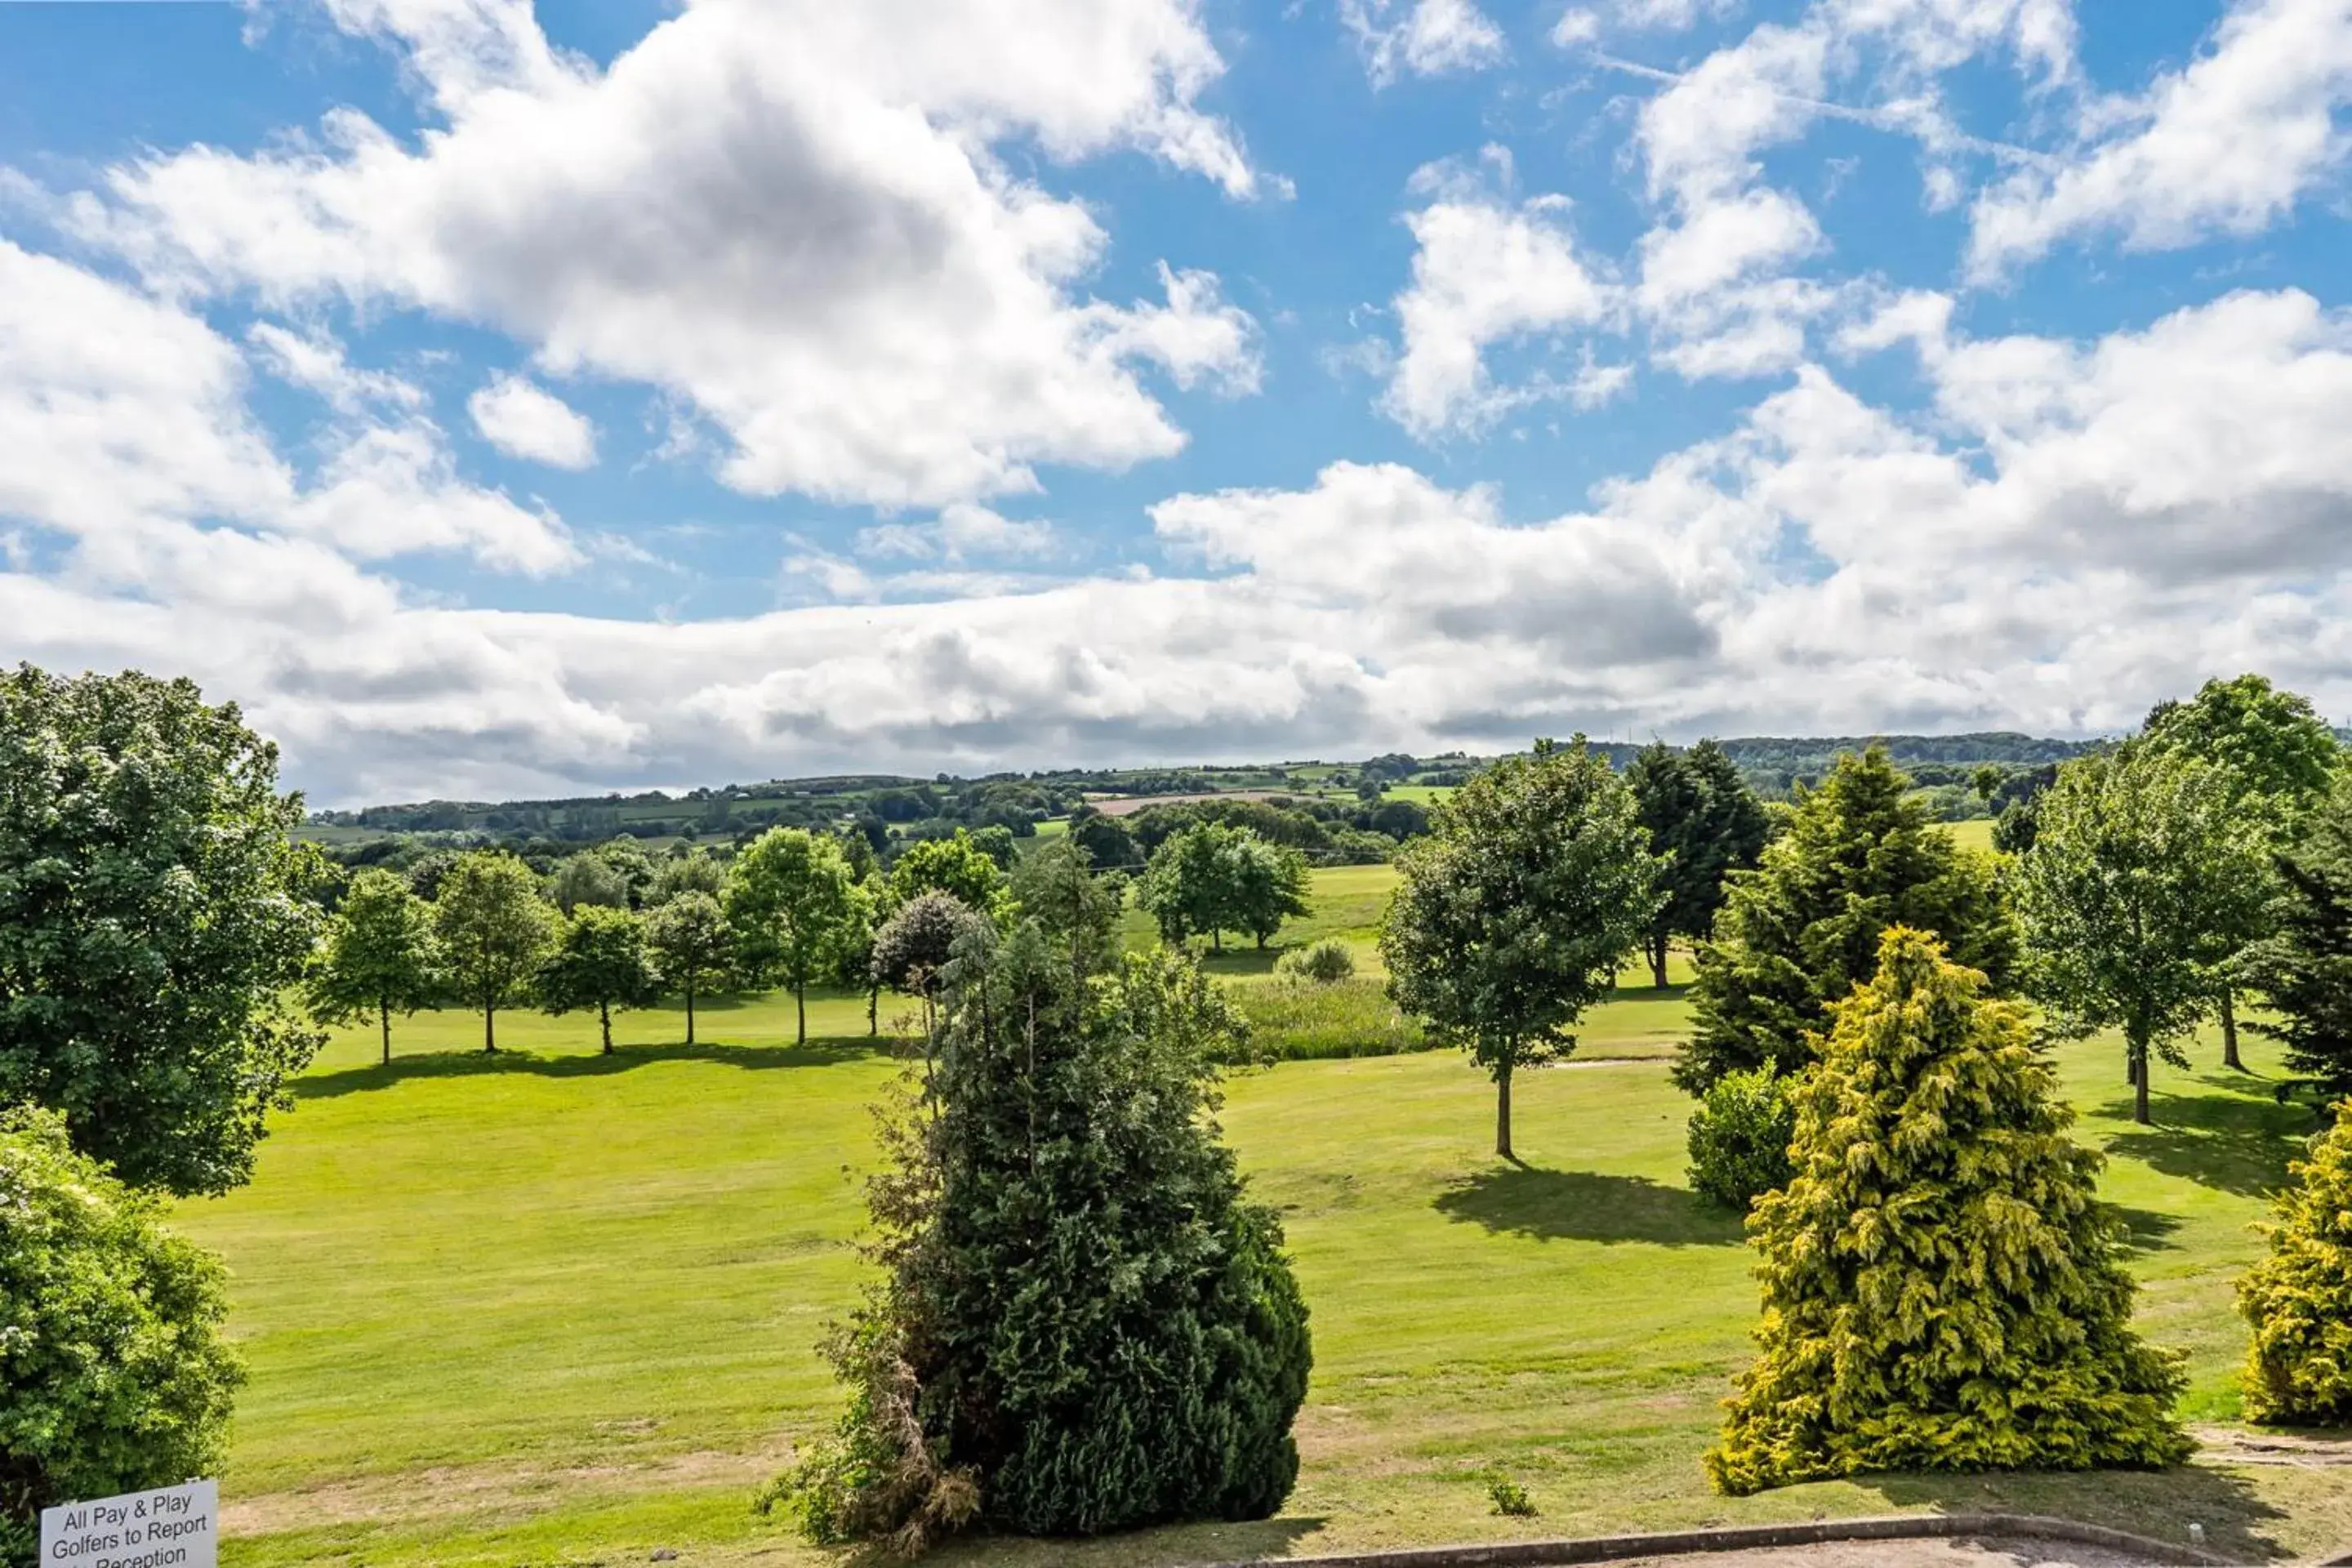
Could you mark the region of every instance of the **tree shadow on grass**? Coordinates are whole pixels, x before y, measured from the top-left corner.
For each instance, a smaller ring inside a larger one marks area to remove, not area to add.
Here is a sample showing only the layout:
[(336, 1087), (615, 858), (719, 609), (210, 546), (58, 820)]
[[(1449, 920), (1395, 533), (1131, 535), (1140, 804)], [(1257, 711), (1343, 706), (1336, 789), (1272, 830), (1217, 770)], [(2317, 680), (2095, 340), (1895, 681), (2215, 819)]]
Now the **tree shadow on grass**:
[[(2156, 1095), (2150, 1106), (2155, 1126), (2130, 1125), (2106, 1139), (2109, 1153), (2143, 1162), (2155, 1170), (2240, 1195), (2259, 1196), (2286, 1184), (2288, 1162), (2300, 1156), (2315, 1125), (2308, 1107), (2244, 1093), (2246, 1079), (2233, 1074), (2198, 1079), (2213, 1092)], [(2128, 1123), (2133, 1110), (2131, 1100), (2124, 1099), (2101, 1107), (2095, 1114)]]
[(1299, 1542), (1328, 1526), (1330, 1518), (1318, 1514), (1286, 1514), (1265, 1520), (1174, 1525), (1086, 1540), (981, 1534), (950, 1543), (925, 1555), (924, 1563), (936, 1568), (960, 1568), (984, 1563), (997, 1568), (1033, 1563), (1058, 1568), (1123, 1568), (1139, 1562), (1173, 1563), (1254, 1562), (1288, 1557)]
[(1740, 1217), (1709, 1205), (1689, 1191), (1641, 1177), (1508, 1166), (1482, 1171), (1455, 1184), (1434, 1200), (1433, 1206), (1449, 1218), (1479, 1224), (1489, 1231), (1550, 1239), (1582, 1239), (1605, 1243), (1643, 1242), (1671, 1246), (1735, 1246), (1744, 1240)]
[(312, 1074), (297, 1079), (290, 1088), (299, 1100), (327, 1099), (384, 1089), (409, 1079), (523, 1075), (552, 1079), (605, 1078), (659, 1062), (708, 1062), (750, 1070), (819, 1067), (898, 1053), (903, 1043), (887, 1037), (860, 1037), (810, 1040), (805, 1046), (730, 1046), (719, 1044), (624, 1046), (610, 1054), (541, 1055), (522, 1050), (439, 1052), (394, 1057), (391, 1063)]
[(2263, 1500), (2242, 1477), (2229, 1470), (2192, 1463), (2167, 1470), (2024, 1471), (1945, 1475), (1903, 1475), (1856, 1478), (1856, 1483), (1905, 1509), (1927, 1507), (1945, 1513), (2000, 1511), (2060, 1518), (2124, 1531), (2180, 1547), (2189, 1545), (2189, 1524), (2203, 1526), (2205, 1551), (2233, 1563), (2260, 1563), (2292, 1555), (2269, 1534), (2269, 1522), (2287, 1518), (2284, 1511)]
[(2178, 1216), (2153, 1210), (2124, 1205), (2108, 1205), (2122, 1221), (2125, 1228), (2119, 1242), (2120, 1250), (2128, 1257), (2174, 1248), (2175, 1244), (2168, 1238), (2179, 1228), (2181, 1222)]

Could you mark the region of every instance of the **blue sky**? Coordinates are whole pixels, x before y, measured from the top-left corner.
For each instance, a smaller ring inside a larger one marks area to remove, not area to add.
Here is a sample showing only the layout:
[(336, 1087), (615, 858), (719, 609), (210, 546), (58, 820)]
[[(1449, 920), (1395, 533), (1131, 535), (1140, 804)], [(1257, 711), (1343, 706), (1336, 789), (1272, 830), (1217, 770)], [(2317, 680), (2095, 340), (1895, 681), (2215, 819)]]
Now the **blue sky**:
[(0, 3), (0, 658), (192, 674), (282, 741), (289, 776), (320, 802), (750, 778), (849, 766), (908, 771), (1489, 747), (1575, 729), (1615, 736), (2004, 726), (2069, 734), (2112, 730), (2208, 675), (2259, 667), (2352, 713), (2352, 438), (2346, 163), (2352, 147), (2352, 0), (875, 0), (862, 6), (746, 1), (283, 0), (250, 5)]

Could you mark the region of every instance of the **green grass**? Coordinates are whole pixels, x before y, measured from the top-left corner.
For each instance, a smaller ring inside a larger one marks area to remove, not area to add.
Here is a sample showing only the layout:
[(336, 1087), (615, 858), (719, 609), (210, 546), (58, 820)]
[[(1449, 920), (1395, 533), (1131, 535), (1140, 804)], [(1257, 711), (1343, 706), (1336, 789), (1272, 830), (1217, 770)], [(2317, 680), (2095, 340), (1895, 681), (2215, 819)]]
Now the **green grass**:
[(1418, 1022), (1402, 1014), (1387, 997), (1382, 981), (1359, 977), (1324, 984), (1292, 982), (1233, 986), (1230, 991), (1251, 1026), (1255, 1044), (1282, 1060), (1310, 1060), (1386, 1055), (1427, 1048), (1428, 1043)]
[[(364, 1030), (340, 1035), (275, 1125), (252, 1187), (181, 1208), (183, 1226), (230, 1260), (236, 1332), (253, 1363), (225, 1483), (227, 1564), (509, 1565), (639, 1562), (667, 1545), (689, 1563), (821, 1563), (748, 1510), (750, 1491), (836, 1407), (812, 1342), (858, 1289), (859, 1177), (871, 1160), (869, 1105), (902, 1065), (865, 1035), (860, 998), (814, 1000), (811, 1047), (794, 1047), (789, 997), (706, 1007), (701, 1047), (686, 1051), (674, 1009), (625, 1016), (620, 1054), (597, 1057), (589, 1019), (502, 1018), (509, 1055), (481, 1058), (473, 1018), (430, 1014), (399, 1026), (400, 1060), (382, 1069)], [(1517, 1093), (1521, 1167), (1490, 1158), (1492, 1087), (1454, 1051), (1288, 1064), (1234, 1076), (1222, 1120), (1260, 1196), (1280, 1206), (1314, 1317), (1318, 1368), (1298, 1430), (1306, 1460), (1297, 1491), (1276, 1521), (1173, 1530), (1087, 1546), (977, 1542), (946, 1562), (1138, 1563), (1929, 1508), (2005, 1507), (2066, 1514), (2179, 1539), (2196, 1519), (2219, 1549), (2246, 1560), (2352, 1546), (2352, 1490), (2340, 1471), (2200, 1466), (2162, 1476), (1892, 1478), (1725, 1500), (1707, 1492), (1697, 1465), (1755, 1310), (1738, 1226), (1685, 1190), (1682, 1098), (1666, 1084), (1662, 1058), (1683, 1026), (1680, 962), (1667, 991), (1633, 984), (1591, 1018), (1573, 1064), (1523, 1076)], [(2188, 1352), (2193, 1419), (2232, 1421), (2242, 1342), (2229, 1287), (2260, 1246), (2252, 1226), (2304, 1130), (2304, 1114), (2272, 1100), (2265, 1048), (2251, 1050), (2255, 1075), (2158, 1070), (2155, 1129), (2131, 1127), (2118, 1047), (2093, 1042), (2062, 1053), (2064, 1083), (2111, 1159), (2103, 1189), (2130, 1219), (2148, 1333)], [(1360, 936), (1385, 868), (1326, 872), (1318, 931)], [(1494, 1515), (1488, 1489), (1499, 1479), (1525, 1487), (1542, 1513), (1524, 1521)]]

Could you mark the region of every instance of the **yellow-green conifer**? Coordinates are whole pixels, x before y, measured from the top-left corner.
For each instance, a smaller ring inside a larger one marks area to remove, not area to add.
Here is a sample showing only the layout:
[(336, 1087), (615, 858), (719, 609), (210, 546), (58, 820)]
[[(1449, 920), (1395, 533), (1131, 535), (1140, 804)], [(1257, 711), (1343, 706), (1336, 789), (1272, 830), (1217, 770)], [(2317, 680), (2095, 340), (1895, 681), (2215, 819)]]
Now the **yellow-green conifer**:
[(2278, 1196), (2269, 1253), (2240, 1281), (2239, 1307), (2252, 1325), (2252, 1343), (2244, 1379), (2246, 1415), (2256, 1421), (2336, 1426), (2352, 1421), (2352, 1119), (2340, 1114), (2331, 1130), (2315, 1141), (2308, 1159), (2296, 1164), (2297, 1183)]

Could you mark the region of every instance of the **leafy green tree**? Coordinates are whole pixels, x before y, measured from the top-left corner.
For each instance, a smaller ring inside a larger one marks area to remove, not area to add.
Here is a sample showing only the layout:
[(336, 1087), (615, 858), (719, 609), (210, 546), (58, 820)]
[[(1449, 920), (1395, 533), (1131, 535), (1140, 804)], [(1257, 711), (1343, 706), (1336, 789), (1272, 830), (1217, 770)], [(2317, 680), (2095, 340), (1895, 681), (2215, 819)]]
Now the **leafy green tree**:
[(1231, 1155), (1218, 1142), (1213, 1048), (1235, 1039), (1241, 1026), (1219, 991), (1181, 953), (1142, 955), (1073, 990), (1061, 955), (1027, 922), (1001, 944), (986, 931), (969, 940), (950, 974), (938, 1060), (921, 1100), (906, 1103), (885, 1136), (889, 1164), (869, 1190), (886, 1277), (829, 1348), (850, 1398), (833, 1443), (817, 1446), (772, 1491), (818, 1542), (881, 1541), (911, 1552), (971, 1521), (1041, 1536), (1093, 1535), (1169, 1521), (1266, 1518), (1281, 1506), (1297, 1473), (1291, 1426), (1305, 1394), (1311, 1357), (1306, 1314), (1272, 1209), (1250, 1203)]
[(686, 1012), (686, 1045), (696, 1044), (696, 1002), (702, 989), (725, 980), (734, 949), (734, 937), (726, 914), (717, 897), (698, 889), (685, 889), (656, 906), (645, 923), (647, 946), (658, 980), (682, 992)]
[(1138, 888), (1139, 905), (1152, 917), (1162, 940), (1176, 945), (1203, 934), (1210, 936), (1213, 951), (1222, 952), (1222, 931), (1234, 921), (1231, 846), (1238, 830), (1219, 823), (1196, 823), (1168, 835), (1152, 852)]
[(922, 840), (909, 846), (892, 868), (890, 884), (894, 902), (904, 903), (925, 890), (938, 889), (954, 896), (969, 907), (994, 919), (1002, 915), (1007, 897), (1004, 877), (996, 861), (964, 830), (959, 828), (952, 837)]
[(2282, 1041), (2287, 1068), (2302, 1077), (2297, 1087), (2312, 1091), (2324, 1114), (2352, 1092), (2352, 777), (2339, 782), (2326, 803), (2314, 814), (2298, 846), (2273, 861), (2282, 890), (2268, 912), (2273, 933), (2247, 952), (2244, 975), (2273, 1010), (2276, 1021), (2249, 1026)]
[(2276, 1196), (2268, 1251), (2238, 1283), (2238, 1303), (2251, 1328), (2251, 1345), (2243, 1380), (2246, 1416), (2254, 1421), (2303, 1426), (2342, 1426), (2352, 1423), (2352, 1118), (2339, 1117), (2292, 1169), (2295, 1183)]
[(898, 907), (876, 933), (869, 960), (875, 983), (923, 1000), (927, 1040), (936, 1030), (936, 1002), (959, 943), (972, 934), (975, 926), (986, 926), (987, 919), (950, 893), (929, 889)]
[(565, 858), (549, 882), (548, 896), (561, 912), (568, 916), (583, 906), (626, 909), (630, 901), (627, 878), (596, 852), (585, 851)]
[(308, 1063), (324, 1039), (294, 1005), (324, 916), (310, 895), (325, 872), (317, 852), (289, 838), (303, 816), (299, 797), (277, 792), (277, 750), (247, 729), (235, 705), (206, 706), (194, 684), (131, 674), (59, 679), (26, 665), (0, 677), (0, 1104), (31, 1102), (60, 1111), (79, 1148), (111, 1164), (125, 1180), (181, 1194), (220, 1194), (248, 1180), (268, 1109), (286, 1103), (284, 1083)]
[(641, 907), (651, 889), (656, 874), (655, 863), (638, 839), (622, 836), (596, 847), (593, 853), (620, 878), (623, 885), (625, 906), (634, 910)]
[(726, 869), (723, 864), (705, 851), (698, 848), (688, 854), (672, 856), (657, 865), (645, 900), (648, 907), (660, 906), (688, 891), (701, 892), (718, 900), (726, 887)]
[(1717, 1486), (1736, 1495), (1802, 1481), (1886, 1471), (2162, 1466), (2185, 1461), (2193, 1447), (2170, 1413), (2185, 1381), (2175, 1357), (2148, 1348), (2130, 1327), (2136, 1284), (2117, 1255), (2120, 1220), (2094, 1196), (2101, 1157), (2068, 1136), (2074, 1117), (2019, 1005), (1989, 999), (1984, 976), (1950, 963), (1929, 934), (1898, 927), (1884, 933), (1877, 973), (1840, 1004), (1819, 1065), (1794, 1081), (1793, 1180), (1759, 1200), (1748, 1223), (1763, 1297), (1759, 1360), (1738, 1379), (1722, 1438), (1705, 1461)]
[(462, 856), (443, 879), (434, 906), (436, 933), (447, 987), (484, 1016), (484, 1053), (496, 1054), (495, 1016), (501, 1008), (524, 1003), (540, 967), (558, 942), (562, 918), (540, 895), (538, 879), (523, 861), (502, 850), (479, 850)]
[(988, 857), (1000, 871), (1008, 875), (1013, 871), (1019, 858), (1016, 837), (1012, 828), (1000, 823), (992, 823), (971, 830), (971, 838), (973, 845)]
[(36, 1562), (39, 1510), (60, 1503), (169, 1485), (215, 1471), (225, 1457), (226, 1424), (244, 1370), (221, 1331), (226, 1310), (225, 1272), (215, 1258), (166, 1230), (161, 1199), (125, 1185), (103, 1163), (76, 1151), (62, 1115), (22, 1105), (0, 1112), (0, 1562), (27, 1568)]
[[(2232, 804), (2277, 853), (2292, 847), (2310, 815), (2325, 801), (2337, 773), (2342, 752), (2330, 730), (2303, 696), (2276, 689), (2263, 675), (2248, 674), (2231, 679), (2210, 679), (2190, 700), (2158, 703), (2147, 718), (2139, 743), (2151, 750), (2182, 752), (2214, 766), (2225, 781)], [(2235, 1005), (2235, 959), (2271, 931), (2263, 900), (2249, 900), (2239, 904), (2243, 924), (2211, 930), (2209, 943), (2218, 951), (2216, 1005), (2222, 1027), (2224, 1066), (2242, 1070)]]
[(564, 924), (560, 944), (541, 967), (535, 982), (541, 1007), (553, 1016), (588, 1009), (597, 1013), (604, 1054), (613, 1054), (612, 1011), (649, 1005), (659, 997), (659, 986), (641, 918), (626, 909), (583, 903)]
[(1145, 855), (1120, 819), (1103, 814), (1091, 807), (1082, 807), (1072, 816), (1067, 837), (1088, 853), (1093, 866), (1109, 869), (1131, 869), (1143, 866)]
[(1232, 919), (1236, 928), (1251, 935), (1261, 952), (1287, 919), (1305, 916), (1312, 910), (1307, 895), (1309, 874), (1306, 859), (1297, 850), (1268, 841), (1245, 830), (1236, 834), (1226, 852), (1230, 858)]
[(1035, 921), (1048, 942), (1066, 954), (1074, 976), (1107, 969), (1119, 950), (1118, 921), (1124, 896), (1124, 879), (1118, 872), (1097, 875), (1086, 847), (1067, 836), (1042, 842), (1015, 867), (1011, 884), (1012, 900), (1022, 917)]
[(1531, 756), (1507, 758), (1476, 775), (1436, 812), (1433, 834), (1402, 847), (1396, 858), (1402, 879), (1380, 934), (1391, 994), (1402, 1009), (1427, 1020), (1433, 1037), (1464, 1047), (1496, 1084), (1496, 1154), (1512, 1159), (1511, 1089), (1515, 1070), (1573, 1050), (1573, 1026), (1586, 1009), (1609, 995), (1618, 969), (1640, 941), (1662, 899), (1633, 794), (1580, 738), (1567, 748), (1539, 740)]
[(1665, 900), (1645, 934), (1644, 947), (1656, 987), (1666, 987), (1669, 948), (1675, 938), (1696, 940), (1707, 935), (1722, 905), (1727, 874), (1754, 867), (1769, 837), (1769, 824), (1762, 805), (1718, 743), (1704, 739), (1685, 752), (1657, 743), (1644, 749), (1626, 772), (1654, 854), (1664, 858), (1659, 878)]
[(838, 973), (844, 952), (855, 944), (862, 901), (837, 839), (800, 828), (772, 828), (755, 840), (735, 859), (724, 908), (736, 937), (740, 964), (744, 973), (780, 980), (796, 997), (798, 1043), (806, 1044), (806, 989)]
[(1961, 847), (1910, 795), (1910, 782), (1875, 745), (1861, 754), (1843, 752), (1820, 785), (1801, 793), (1780, 835), (1766, 847), (1753, 871), (1731, 871), (1712, 938), (1699, 945), (1692, 1001), (1693, 1030), (1673, 1068), (1676, 1085), (1696, 1096), (1727, 1073), (1772, 1066), (1782, 1074), (1801, 1071), (1812, 1061), (1832, 1005), (1874, 972), (1880, 933), (1896, 923), (1927, 931), (1945, 942), (1958, 962), (1987, 973), (1997, 993), (2011, 984), (2019, 939), (1990, 856)]
[(1794, 1132), (1795, 1112), (1789, 1097), (1790, 1081), (1767, 1068), (1725, 1075), (1708, 1087), (1686, 1128), (1691, 1190), (1724, 1207), (1744, 1214), (1764, 1194), (1786, 1185), (1793, 1173), (1789, 1149)]
[(304, 992), (311, 1013), (322, 1023), (337, 1026), (372, 1014), (380, 1024), (382, 1061), (388, 1066), (392, 1058), (390, 1017), (395, 1011), (406, 1016), (433, 1002), (437, 980), (431, 908), (414, 893), (406, 878), (387, 869), (368, 867), (353, 875), (305, 982)]
[(2267, 865), (2261, 841), (2234, 806), (2221, 772), (2187, 753), (2133, 744), (2111, 755), (2088, 755), (2063, 765), (2057, 783), (2040, 799), (2035, 846), (2018, 862), (2012, 887), (2030, 945), (2029, 985), (2058, 1034), (2079, 1038), (2109, 1027), (2123, 1031), (2137, 1121), (2149, 1121), (2148, 1057), (2153, 1051), (2182, 1063), (2178, 1044), (2210, 1008), (2224, 952), (2212, 944), (2213, 931), (2243, 930), (2252, 921), (2245, 906), (2263, 897)]

